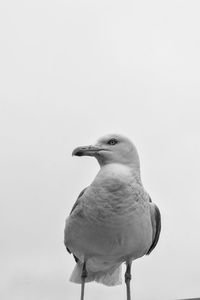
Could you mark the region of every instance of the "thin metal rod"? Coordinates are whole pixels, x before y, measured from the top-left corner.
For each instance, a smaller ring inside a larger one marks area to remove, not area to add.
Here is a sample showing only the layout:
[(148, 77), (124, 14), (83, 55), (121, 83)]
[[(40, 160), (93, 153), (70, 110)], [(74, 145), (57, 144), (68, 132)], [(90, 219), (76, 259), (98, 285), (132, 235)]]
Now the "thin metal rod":
[(84, 296), (85, 284), (85, 280), (87, 276), (86, 266), (86, 262), (84, 262), (83, 265), (81, 277), (81, 300), (84, 300)]
[(130, 288), (131, 272), (131, 262), (129, 262), (128, 261), (126, 270), (125, 275), (126, 290), (127, 292), (127, 300), (131, 300), (131, 293)]

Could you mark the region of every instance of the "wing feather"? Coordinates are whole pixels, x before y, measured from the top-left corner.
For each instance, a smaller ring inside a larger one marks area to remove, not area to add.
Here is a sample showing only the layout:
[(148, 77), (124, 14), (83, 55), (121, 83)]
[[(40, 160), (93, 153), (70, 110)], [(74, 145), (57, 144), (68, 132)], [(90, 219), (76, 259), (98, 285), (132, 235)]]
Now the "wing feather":
[[(86, 186), (86, 188), (82, 190), (73, 206), (71, 210), (70, 215), (72, 214), (72, 213), (78, 205), (80, 203), (81, 199), (80, 199), (84, 193), (87, 188)], [(71, 252), (69, 248), (68, 248), (66, 244), (65, 245), (67, 250), (71, 255)], [(78, 262), (78, 258), (73, 254), (75, 261)]]
[(71, 215), (74, 210), (78, 205), (81, 200), (80, 198), (81, 198), (85, 191), (86, 191), (87, 187), (86, 188), (82, 190), (78, 197), (71, 210), (70, 215)]
[(153, 236), (152, 243), (147, 253), (148, 256), (153, 250), (156, 246), (158, 242), (160, 236), (161, 228), (161, 215), (158, 207), (152, 201), (150, 197), (150, 204), (151, 222), (153, 230)]

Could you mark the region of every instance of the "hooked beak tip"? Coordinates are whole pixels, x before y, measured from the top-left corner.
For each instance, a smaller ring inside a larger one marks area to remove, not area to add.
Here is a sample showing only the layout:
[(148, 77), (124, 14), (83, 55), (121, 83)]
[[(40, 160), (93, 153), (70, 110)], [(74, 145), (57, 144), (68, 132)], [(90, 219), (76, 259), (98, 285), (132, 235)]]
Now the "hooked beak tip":
[(100, 148), (95, 146), (89, 145), (91, 146), (78, 147), (73, 150), (72, 155), (73, 156), (94, 156), (101, 150), (103, 149)]
[(75, 148), (72, 153), (72, 156), (82, 156), (83, 154), (83, 150), (80, 149), (80, 147), (76, 148)]

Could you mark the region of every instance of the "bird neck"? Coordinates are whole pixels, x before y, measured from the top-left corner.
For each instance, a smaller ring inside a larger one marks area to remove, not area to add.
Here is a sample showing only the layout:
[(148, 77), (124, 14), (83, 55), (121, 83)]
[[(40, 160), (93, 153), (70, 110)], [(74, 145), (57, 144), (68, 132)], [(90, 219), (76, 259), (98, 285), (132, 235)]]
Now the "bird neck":
[(139, 166), (137, 167), (134, 165), (127, 165), (116, 163), (112, 163), (108, 164), (101, 166), (99, 173), (96, 175), (99, 177), (105, 178), (106, 181), (108, 178), (112, 178), (114, 180), (121, 180), (125, 182), (134, 182), (140, 184), (141, 184), (140, 170)]

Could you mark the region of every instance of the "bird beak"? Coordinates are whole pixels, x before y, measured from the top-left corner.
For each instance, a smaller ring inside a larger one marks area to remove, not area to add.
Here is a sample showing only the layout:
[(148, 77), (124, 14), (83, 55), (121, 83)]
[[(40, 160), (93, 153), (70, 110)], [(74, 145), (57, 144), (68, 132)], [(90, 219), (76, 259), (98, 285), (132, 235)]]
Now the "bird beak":
[(96, 146), (90, 145), (88, 146), (83, 146), (75, 148), (72, 153), (72, 156), (94, 156), (100, 151), (104, 149), (101, 148)]

